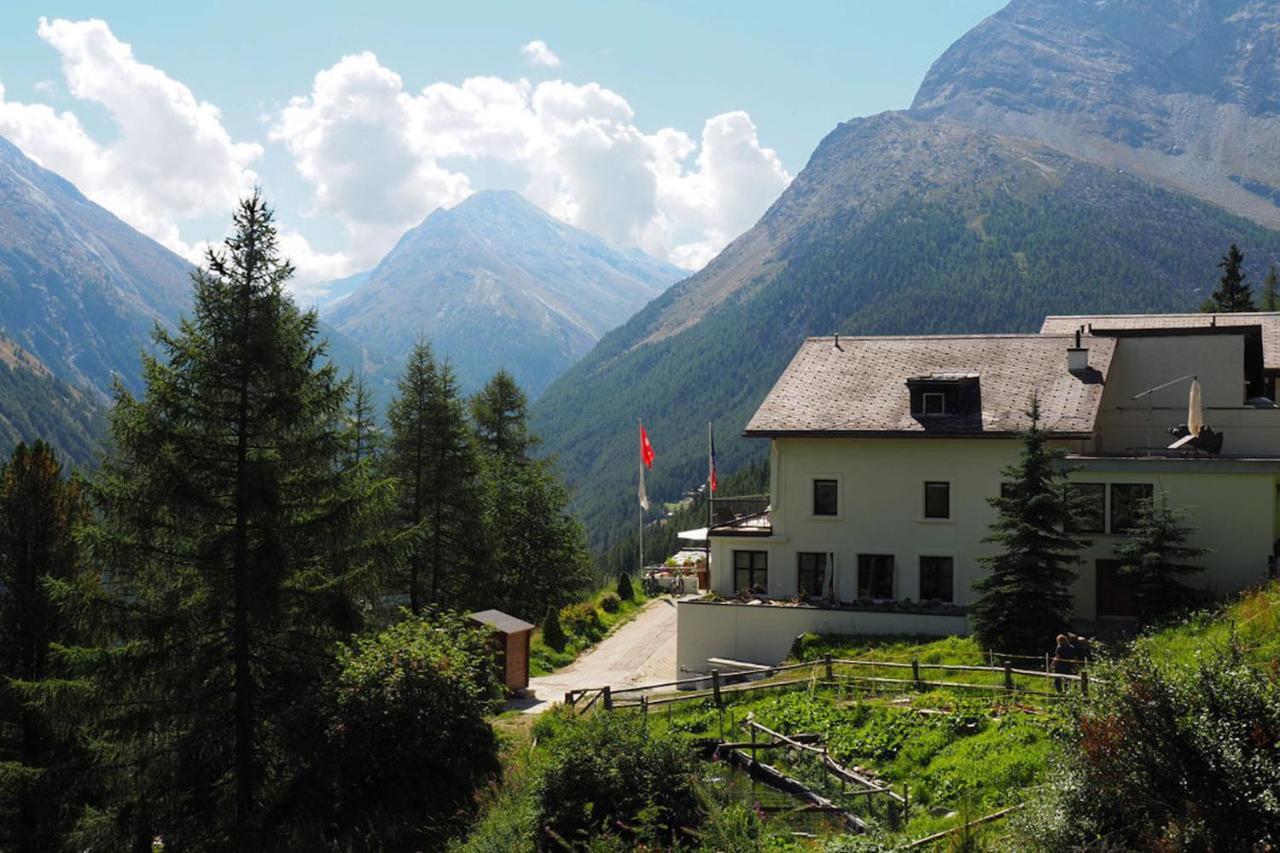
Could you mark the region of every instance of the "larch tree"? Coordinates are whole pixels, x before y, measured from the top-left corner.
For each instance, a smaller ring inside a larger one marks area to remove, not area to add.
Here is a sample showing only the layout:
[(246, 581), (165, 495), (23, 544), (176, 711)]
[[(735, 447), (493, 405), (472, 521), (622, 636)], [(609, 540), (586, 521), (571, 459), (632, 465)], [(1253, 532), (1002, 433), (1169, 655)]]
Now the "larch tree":
[(1280, 280), (1278, 280), (1276, 265), (1272, 264), (1264, 281), (1260, 311), (1280, 311)]
[(1050, 446), (1046, 431), (1039, 426), (1039, 403), (1033, 399), (1029, 414), (1032, 424), (1024, 434), (1020, 461), (1005, 468), (1001, 494), (988, 500), (998, 514), (985, 541), (999, 547), (997, 555), (979, 559), (987, 573), (972, 585), (978, 596), (968, 609), (976, 637), (984, 648), (1005, 652), (1038, 653), (1052, 646), (1053, 637), (1066, 627), (1072, 614), (1075, 553), (1088, 544), (1070, 532), (1079, 513), (1071, 492), (1066, 487), (1067, 473), (1063, 464), (1064, 452)]
[(479, 462), (454, 373), (447, 363), (437, 363), (428, 344), (422, 341), (413, 349), (387, 414), (391, 434), (386, 459), (389, 473), (398, 481), (397, 512), (399, 526), (417, 539), (408, 552), (406, 577), (399, 586), (407, 593), (411, 611), (419, 615), (428, 604), (456, 607), (470, 594), (483, 562), (484, 537)]
[(66, 669), (55, 655), (55, 645), (75, 640), (75, 627), (50, 596), (50, 583), (75, 581), (82, 572), (81, 553), (73, 534), (88, 518), (88, 503), (80, 480), (65, 478), (54, 450), (40, 441), (32, 445), (20, 444), (0, 471), (0, 848), (28, 853), (59, 848), (73, 819), (74, 791), (83, 780), (82, 757), (66, 727), (39, 707), (38, 700), (46, 681), (66, 677)]
[(489, 456), (511, 463), (522, 463), (528, 460), (529, 451), (538, 443), (528, 429), (528, 398), (511, 374), (500, 370), (471, 400), (471, 410), (479, 445)]
[(307, 739), (322, 735), (314, 697), (334, 669), (333, 645), (359, 628), (361, 607), (353, 592), (373, 567), (336, 556), (349, 552), (352, 532), (364, 529), (372, 496), (370, 481), (350, 465), (350, 434), (346, 419), (347, 386), (326, 359), (314, 312), (300, 312), (284, 288), (294, 269), (280, 254), (272, 213), (256, 190), (233, 214), (234, 232), (194, 275), (194, 311), (174, 332), (156, 331), (158, 354), (144, 357), (145, 390), (140, 399), (120, 390), (110, 423), (114, 447), (93, 483), (100, 519), (86, 539), (105, 573), (101, 596), (87, 592), (81, 605), (117, 630), (113, 642), (75, 652), (92, 688), (91, 736), (103, 765), (114, 769), (109, 810), (89, 815), (87, 831), (117, 835), (116, 844), (146, 851), (157, 833), (174, 849), (267, 850), (310, 751)]

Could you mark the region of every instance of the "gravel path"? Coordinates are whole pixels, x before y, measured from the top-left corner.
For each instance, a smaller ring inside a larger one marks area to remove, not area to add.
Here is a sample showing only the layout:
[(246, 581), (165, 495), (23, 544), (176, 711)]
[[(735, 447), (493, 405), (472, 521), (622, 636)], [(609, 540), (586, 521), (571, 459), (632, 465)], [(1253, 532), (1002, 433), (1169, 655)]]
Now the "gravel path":
[(608, 685), (614, 688), (673, 680), (676, 676), (676, 602), (665, 596), (648, 602), (639, 614), (568, 666), (549, 675), (532, 678), (528, 690), (529, 698), (514, 701), (510, 707), (523, 708), (526, 713), (539, 713), (547, 709), (551, 703), (561, 702), (565, 693), (571, 690), (595, 688)]

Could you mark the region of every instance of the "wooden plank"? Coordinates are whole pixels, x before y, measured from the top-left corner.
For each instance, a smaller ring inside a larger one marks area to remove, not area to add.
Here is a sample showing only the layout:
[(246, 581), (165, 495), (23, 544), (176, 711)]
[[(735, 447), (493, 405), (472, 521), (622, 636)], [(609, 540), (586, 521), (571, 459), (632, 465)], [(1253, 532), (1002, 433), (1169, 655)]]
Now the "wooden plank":
[(755, 778), (787, 793), (804, 798), (823, 810), (840, 814), (849, 828), (857, 832), (866, 832), (867, 826), (863, 820), (813, 791), (797, 779), (788, 776), (776, 768), (747, 756), (742, 750), (734, 750), (729, 753), (729, 759), (732, 764), (743, 767)]
[(848, 769), (831, 759), (826, 749), (799, 742), (789, 737), (753, 721), (744, 720), (744, 724), (772, 737), (777, 741), (799, 750), (817, 754), (827, 770), (849, 782), (862, 785), (874, 792), (887, 794), (891, 798), (901, 803), (905, 802), (904, 798), (891, 790), (888, 786)]
[(907, 844), (903, 849), (910, 849), (928, 846), (964, 829), (1002, 818), (1014, 811), (1022, 808), (1022, 804), (1017, 804), (950, 829), (942, 831)]

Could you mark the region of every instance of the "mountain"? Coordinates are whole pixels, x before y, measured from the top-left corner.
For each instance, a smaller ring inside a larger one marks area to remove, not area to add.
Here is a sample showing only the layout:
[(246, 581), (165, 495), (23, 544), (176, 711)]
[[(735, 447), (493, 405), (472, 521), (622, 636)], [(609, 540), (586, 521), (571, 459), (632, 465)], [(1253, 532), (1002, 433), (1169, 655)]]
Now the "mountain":
[[(987, 80), (972, 62), (1015, 49), (996, 39), (948, 77), (938, 61), (913, 109), (850, 120), (823, 139), (806, 166), (758, 224), (731, 244), (702, 271), (678, 283), (613, 333), (548, 389), (533, 405), (533, 423), (576, 491), (576, 502), (597, 547), (629, 533), (635, 513), (635, 421), (644, 418), (659, 457), (648, 483), (650, 494), (670, 498), (705, 479), (705, 421), (715, 421), (721, 470), (732, 470), (767, 453), (765, 445), (739, 437), (747, 419), (807, 335), (1034, 331), (1046, 313), (1194, 310), (1216, 283), (1216, 261), (1231, 241), (1242, 245), (1253, 283), (1280, 254), (1280, 235), (1209, 194), (1203, 199), (1179, 185), (1058, 147), (1048, 138), (994, 131), (994, 121), (974, 122), (949, 114), (944, 104), (964, 90), (948, 79)], [(1091, 102), (1094, 93), (1129, 91), (1121, 64), (1099, 65), (1089, 50), (1100, 38), (1081, 38), (1064, 46), (1058, 59), (1114, 86), (1062, 77), (1057, 100), (1070, 105), (1073, 95), (1105, 113), (1112, 101)], [(1156, 27), (1163, 4), (1061, 1), (1108, 33), (1113, 6), (1144, 7)], [(1027, 1), (1009, 5), (1006, 41), (1016, 46), (1038, 19), (1021, 26), (1020, 9), (1039, 13), (1052, 4)], [(1024, 56), (1011, 64), (1028, 62), (1027, 80), (1037, 80), (1037, 62)], [(1183, 55), (1209, 57), (1213, 52), (1193, 45)], [(1038, 84), (1048, 93), (1057, 77), (1048, 72)], [(1206, 57), (1206, 78), (1218, 67)], [(995, 116), (999, 101), (983, 107)], [(990, 20), (974, 32), (992, 30)]]
[(606, 332), (620, 324), (685, 273), (634, 250), (623, 250), (551, 217), (513, 191), (476, 193), (452, 209), (437, 210), (404, 236), (352, 295), (323, 309), (325, 317), (354, 340), (374, 342), (399, 363), (421, 337), (450, 360), (464, 388), (476, 389), (500, 368), (507, 368), (533, 396), (586, 352)]
[(314, 287), (313, 291), (316, 295), (314, 301), (321, 310), (325, 310), (349, 296), (368, 280), (373, 270), (364, 270), (343, 278), (325, 282)]
[[(89, 464), (96, 458), (96, 445), (104, 433), (104, 415), (116, 376), (134, 392), (141, 387), (141, 351), (150, 348), (154, 325), (173, 326), (191, 304), (191, 264), (84, 197), (71, 183), (38, 165), (0, 136), (0, 452), (6, 452), (18, 441), (46, 438), (76, 463)], [(342, 368), (372, 373), (383, 361), (372, 347), (359, 346), (323, 323), (322, 332), (329, 340), (329, 357)]]
[(190, 299), (189, 264), (84, 197), (70, 182), (39, 166), (0, 136), (0, 330), (46, 366), (57, 378), (108, 395), (115, 374), (135, 389), (140, 378), (139, 349), (157, 322), (173, 323)]
[(94, 458), (105, 435), (105, 412), (93, 394), (78, 389), (55, 377), (46, 366), (11, 339), (0, 335), (0, 464), (7, 459), (18, 443), (42, 438), (56, 448), (63, 459), (79, 465), (89, 464)]

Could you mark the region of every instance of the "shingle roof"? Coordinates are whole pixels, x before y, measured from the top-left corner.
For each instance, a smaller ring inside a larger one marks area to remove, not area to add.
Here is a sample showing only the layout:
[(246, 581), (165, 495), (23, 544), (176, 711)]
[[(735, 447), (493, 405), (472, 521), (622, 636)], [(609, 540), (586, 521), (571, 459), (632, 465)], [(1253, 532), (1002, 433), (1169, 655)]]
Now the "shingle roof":
[[(870, 434), (1005, 434), (1026, 429), (1030, 422), (1026, 414), (1032, 394), (1039, 398), (1042, 426), (1055, 434), (1092, 432), (1116, 342), (1111, 338), (1093, 338), (1088, 341), (1090, 367), (1097, 372), (1082, 378), (1067, 370), (1067, 350), (1074, 342), (1070, 335), (1029, 335), (948, 336), (839, 338), (839, 349), (833, 337), (807, 339), (748, 424), (746, 435), (859, 433)], [(982, 421), (975, 418), (960, 431), (942, 421), (912, 417), (907, 380), (933, 374), (978, 374)]]
[(497, 610), (491, 609), (470, 614), (470, 618), (475, 621), (492, 627), (503, 633), (512, 634), (534, 629), (534, 625)]
[(1046, 316), (1041, 329), (1042, 334), (1072, 334), (1081, 326), (1092, 325), (1094, 332), (1183, 329), (1216, 327), (1261, 326), (1264, 365), (1267, 371), (1280, 371), (1280, 312), (1208, 313), (1151, 315), (1147, 314), (1057, 316)]

